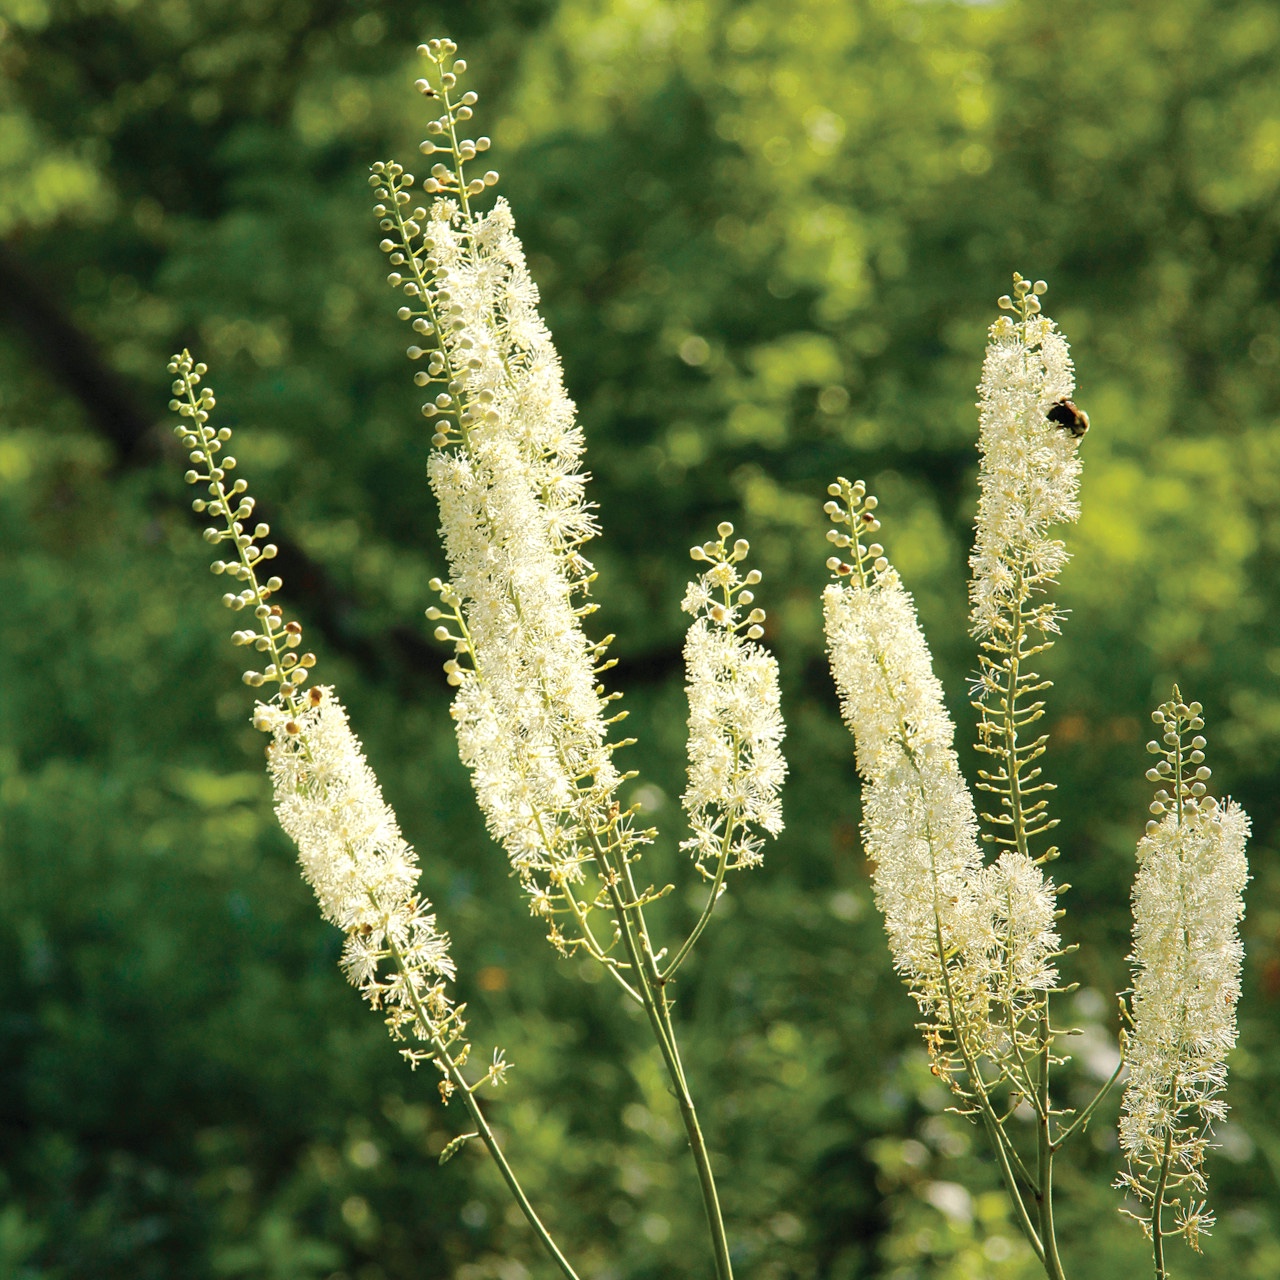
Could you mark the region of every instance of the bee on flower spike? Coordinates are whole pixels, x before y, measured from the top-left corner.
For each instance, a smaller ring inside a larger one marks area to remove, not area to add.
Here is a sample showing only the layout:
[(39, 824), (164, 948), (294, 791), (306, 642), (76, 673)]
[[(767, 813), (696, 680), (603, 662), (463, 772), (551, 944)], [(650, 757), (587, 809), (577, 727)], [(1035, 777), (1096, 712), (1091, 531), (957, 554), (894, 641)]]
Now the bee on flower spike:
[(1064, 397), (1056, 402), (1046, 413), (1047, 421), (1070, 432), (1073, 437), (1080, 439), (1087, 433), (1090, 424), (1087, 413), (1077, 407), (1073, 401)]

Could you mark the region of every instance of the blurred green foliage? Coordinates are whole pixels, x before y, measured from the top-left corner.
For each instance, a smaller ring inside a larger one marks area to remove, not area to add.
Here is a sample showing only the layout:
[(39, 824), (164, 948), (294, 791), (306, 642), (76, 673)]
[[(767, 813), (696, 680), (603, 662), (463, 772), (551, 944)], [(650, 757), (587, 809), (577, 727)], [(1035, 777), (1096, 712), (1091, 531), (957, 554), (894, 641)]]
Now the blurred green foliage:
[[(1135, 843), (1145, 816), (1145, 716), (1174, 680), (1206, 706), (1216, 779), (1255, 815), (1241, 1039), (1210, 1191), (1222, 1220), (1203, 1257), (1176, 1255), (1178, 1277), (1272, 1278), (1280, 1271), (1280, 875), (1275, 867), (1280, 720), (1280, 9), (1264, 0), (955, 4), (901, 0), (500, 0), (448, 7), (365, 0), (0, 0), (0, 624), (0, 1277), (7, 1279), (515, 1280), (548, 1272), (480, 1149), (436, 1165), (460, 1121), (403, 1063), (336, 969), (338, 938), (319, 920), (273, 819), (244, 691), (163, 423), (168, 353), (186, 343), (208, 364), (246, 476), (309, 564), (286, 582), (410, 837), (454, 948), (478, 1046), (502, 1043), (518, 1069), (492, 1109), (529, 1190), (582, 1270), (598, 1280), (703, 1274), (703, 1230), (677, 1120), (643, 1027), (594, 975), (553, 958), (486, 838), (459, 764), (422, 612), (441, 562), (423, 470), (426, 444), (380, 259), (364, 175), (374, 158), (411, 159), (424, 122), (412, 48), (431, 33), (459, 39), (586, 427), (605, 533), (597, 545), (603, 630), (616, 631), (647, 807), (664, 831), (650, 874), (679, 883), (660, 923), (674, 936), (699, 902), (678, 852), (684, 711), (678, 657), (687, 547), (727, 515), (753, 542), (787, 687), (788, 832), (732, 894), (680, 981), (682, 1031), (743, 1277), (1021, 1280), (1034, 1274), (971, 1125), (947, 1113), (884, 948), (857, 837), (857, 787), (821, 651), (822, 492), (831, 474), (864, 475), (882, 498), (883, 540), (914, 591), (967, 738), (964, 566), (974, 498), (974, 392), (986, 325), (1013, 269), (1050, 279), (1047, 307), (1072, 339), (1086, 409), (1084, 512), (1062, 589), (1071, 622), (1050, 663), (1059, 832), (1081, 1047), (1069, 1088), (1086, 1097), (1114, 1035)], [(1072, 1275), (1117, 1280), (1148, 1274), (1143, 1241), (1115, 1212), (1113, 1102), (1062, 1168), (1059, 1233)]]

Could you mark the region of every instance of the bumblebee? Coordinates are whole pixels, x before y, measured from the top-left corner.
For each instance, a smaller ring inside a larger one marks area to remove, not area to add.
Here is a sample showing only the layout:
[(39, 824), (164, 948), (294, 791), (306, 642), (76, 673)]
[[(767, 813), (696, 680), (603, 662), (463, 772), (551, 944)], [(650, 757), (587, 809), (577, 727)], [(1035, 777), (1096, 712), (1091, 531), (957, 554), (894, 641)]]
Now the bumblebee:
[(1067, 431), (1077, 439), (1082, 438), (1088, 430), (1090, 425), (1087, 413), (1077, 407), (1073, 401), (1064, 397), (1056, 402), (1046, 413), (1046, 417), (1049, 422)]

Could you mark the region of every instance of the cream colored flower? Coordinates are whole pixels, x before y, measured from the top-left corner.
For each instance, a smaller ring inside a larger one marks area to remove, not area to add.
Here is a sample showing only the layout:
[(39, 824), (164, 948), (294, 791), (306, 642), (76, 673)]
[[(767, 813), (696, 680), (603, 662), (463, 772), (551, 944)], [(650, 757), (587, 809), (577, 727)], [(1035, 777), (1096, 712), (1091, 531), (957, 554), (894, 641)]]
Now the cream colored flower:
[(682, 798), (694, 835), (683, 843), (705, 874), (723, 855), (728, 869), (755, 866), (762, 860), (763, 835), (776, 836), (784, 827), (779, 793), (787, 768), (779, 746), (784, 734), (776, 660), (759, 644), (765, 612), (753, 605), (752, 588), (762, 579), (758, 570), (740, 576), (738, 566), (748, 553), (748, 543), (740, 538), (731, 549), (724, 544), (734, 529), (722, 523), (719, 541), (694, 549), (694, 558), (710, 562), (710, 567), (688, 586), (682, 608), (695, 616), (684, 646), (689, 707), (688, 786)]
[(274, 705), (259, 704), (254, 724), (272, 734), (269, 764), (279, 822), (296, 844), (304, 878), (314, 889), (323, 917), (348, 935), (341, 962), (349, 979), (375, 1007), (385, 1008), (394, 1035), (409, 1029), (418, 1039), (449, 1042), (459, 1030), (445, 982), (455, 974), (447, 936), (438, 930), (429, 903), (416, 891), (419, 874), (415, 852), (405, 841), (341, 705), (328, 687), (312, 689), (306, 708), (294, 715)]

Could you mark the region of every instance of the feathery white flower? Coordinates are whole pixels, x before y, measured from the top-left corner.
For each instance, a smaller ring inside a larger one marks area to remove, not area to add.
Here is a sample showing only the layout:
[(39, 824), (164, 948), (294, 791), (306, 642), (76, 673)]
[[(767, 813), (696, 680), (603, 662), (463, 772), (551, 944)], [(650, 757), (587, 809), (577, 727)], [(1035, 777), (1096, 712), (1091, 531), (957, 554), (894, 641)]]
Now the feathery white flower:
[[(582, 876), (582, 863), (643, 841), (616, 802), (621, 777), (613, 764), (606, 711), (614, 698), (600, 684), (604, 646), (586, 639), (580, 620), (595, 607), (581, 602), (594, 575), (581, 549), (597, 530), (580, 465), (583, 442), (550, 335), (537, 312), (538, 296), (505, 200), (485, 215), (443, 196), (403, 217), (413, 179), (395, 164), (374, 167), (381, 199), (395, 200), (402, 250), (391, 255), (415, 274), (403, 287), (419, 308), (402, 308), (418, 332), (436, 337), (434, 352), (411, 346), (409, 355), (427, 364), (414, 380), (439, 390), (422, 408), (435, 427), (428, 472), (438, 505), (452, 580), (437, 586), (456, 626), (436, 628), (438, 637), (453, 639), (459, 657), (445, 665), (458, 692), (453, 710), (461, 757), (468, 767), (490, 832), (503, 846), (530, 896), (533, 912), (549, 917)], [(562, 946), (561, 934), (552, 922), (551, 941)]]
[(1030, 660), (1050, 646), (1062, 616), (1047, 593), (1069, 556), (1062, 540), (1048, 536), (1051, 525), (1077, 519), (1080, 466), (1076, 451), (1088, 421), (1069, 401), (1074, 386), (1068, 346), (1051, 320), (1041, 315), (1039, 297), (1048, 288), (1042, 280), (1033, 284), (1014, 273), (1015, 298), (1003, 297), (999, 305), (1020, 318), (1001, 317), (992, 325), (980, 386), (980, 494), (970, 578), (971, 630), (980, 640), (979, 671), (973, 682), (974, 704), (979, 713), (977, 750), (996, 759), (992, 769), (979, 771), (977, 789), (999, 796), (998, 803), (982, 813), (997, 846), (1028, 855), (1033, 842), (1058, 824), (1049, 814), (1046, 793), (1052, 789), (1036, 763), (1046, 750), (1047, 735), (1034, 736), (1027, 731), (1045, 714), (1041, 692), (1050, 685), (1029, 669)]
[(1130, 1165), (1118, 1182), (1151, 1206), (1167, 1157), (1170, 1171), (1161, 1198), (1175, 1207), (1175, 1229), (1193, 1243), (1214, 1221), (1200, 1201), (1206, 1188), (1202, 1168), (1213, 1124), (1225, 1117), (1226, 1055), (1236, 1042), (1236, 1006), (1240, 995), (1243, 949), (1237, 929), (1244, 912), (1242, 893), (1249, 877), (1245, 848), (1250, 829), (1248, 815), (1232, 801), (1220, 806), (1204, 794), (1203, 737), (1182, 743), (1184, 735), (1203, 727), (1199, 704), (1182, 705), (1175, 702), (1161, 708), (1167, 753), (1159, 742), (1150, 744), (1166, 758), (1147, 775), (1173, 784), (1176, 793), (1162, 792), (1152, 810), (1166, 809), (1161, 819), (1151, 823), (1137, 850), (1139, 866), (1133, 889), (1133, 967), (1132, 1025), (1126, 1056), (1130, 1072), (1120, 1120), (1120, 1143)]
[[(1029, 283), (1018, 278), (1018, 305), (1028, 312), (1019, 324), (1004, 315), (992, 324), (979, 390), (981, 460), (975, 545), (971, 557), (971, 622), (976, 635), (988, 636), (1002, 631), (1001, 617), (1030, 599), (1031, 589), (1056, 576), (1069, 558), (1062, 541), (1046, 536), (1051, 525), (1077, 520), (1080, 465), (1077, 455), (1078, 437), (1045, 417), (1055, 404), (1071, 397), (1074, 387), (1073, 371), (1067, 343), (1051, 320), (1039, 313), (1039, 302)], [(1041, 629), (1056, 630), (1056, 617), (1051, 607), (1038, 615)]]
[(1034, 1003), (1057, 981), (1051, 961), (1061, 948), (1053, 926), (1054, 892), (1039, 867), (1024, 855), (1008, 850), (992, 866), (983, 867), (972, 797), (963, 780), (953, 746), (954, 729), (910, 595), (877, 544), (864, 549), (859, 534), (880, 528), (864, 486), (841, 481), (830, 492), (845, 501), (827, 503), (828, 513), (853, 534), (833, 530), (835, 546), (852, 549), (855, 563), (828, 562), (848, 580), (830, 585), (824, 593), (824, 616), (831, 664), (846, 722), (855, 738), (859, 774), (863, 777), (863, 837), (874, 864), (873, 888), (884, 919), (895, 964), (933, 1025), (928, 1046), (944, 1076), (956, 1069), (950, 1039), (969, 1061), (986, 1054), (1007, 1075), (1013, 1048), (1007, 1029), (1018, 1031)]
[[(313, 688), (307, 708), (293, 715), (275, 705), (259, 704), (254, 724), (272, 734), (269, 762), (278, 821), (297, 846), (303, 875), (315, 892), (323, 917), (347, 933), (341, 966), (372, 1006), (386, 1008), (388, 1024), (398, 1038), (407, 1027), (420, 1039), (448, 1043), (462, 1032), (444, 983), (455, 974), (447, 937), (437, 929), (429, 903), (415, 891), (419, 875), (416, 856), (404, 839), (349, 724), (345, 710), (329, 688)], [(397, 960), (393, 970), (384, 976), (381, 968), (387, 959)]]
[[(244, 480), (224, 483), (230, 461), (216, 468), (212, 461), (231, 435), (230, 429), (213, 430), (208, 418), (216, 400), (209, 386), (196, 391), (207, 369), (185, 351), (171, 359), (170, 371), (178, 375), (173, 406), (183, 419), (177, 432), (207, 473), (189, 472), (188, 482), (207, 481), (213, 501), (197, 500), (196, 509), (220, 519), (226, 527), (210, 526), (206, 539), (235, 548), (236, 561), (214, 561), (214, 570), (245, 584), (241, 591), (224, 595), (224, 604), (238, 612), (249, 609), (258, 627), (237, 629), (232, 640), (270, 658), (264, 671), (247, 670), (243, 678), (252, 688), (275, 682), (275, 697), (255, 709), (254, 726), (273, 735), (268, 759), (278, 818), (297, 846), (304, 877), (315, 891), (323, 917), (347, 934), (341, 963), (346, 974), (375, 1008), (385, 1008), (391, 1034), (401, 1039), (406, 1030), (431, 1044), (431, 1051), (403, 1050), (412, 1062), (434, 1057), (445, 1071), (444, 1058), (454, 1051), (454, 1062), (465, 1061), (464, 1026), (454, 1010), (444, 982), (454, 975), (447, 936), (437, 930), (427, 901), (414, 893), (419, 874), (413, 849), (404, 841), (333, 690), (314, 686), (306, 696), (301, 687), (315, 663), (314, 654), (299, 654), (303, 628), (295, 621), (285, 621), (281, 607), (268, 602), (284, 585), (278, 577), (259, 580), (260, 569), (277, 554), (274, 545), (255, 546), (269, 531), (259, 523), (250, 534), (245, 526), (255, 507)], [(387, 977), (380, 970), (386, 960), (394, 961)], [(454, 1088), (446, 1073), (445, 1091)]]
[(911, 598), (894, 569), (888, 568), (867, 584), (831, 584), (823, 594), (824, 616), (831, 664), (846, 722), (855, 738), (859, 774), (863, 777), (863, 836), (874, 865), (873, 882), (877, 903), (884, 915), (895, 965), (904, 976), (938, 998), (942, 988), (943, 954), (972, 954), (983, 949), (986, 922), (972, 886), (982, 867), (972, 800), (962, 780), (953, 746), (954, 731)]
[(991, 934), (986, 951), (985, 977), (995, 1006), (1000, 1006), (991, 1019), (997, 1027), (1008, 1027), (1011, 1009), (1019, 1018), (1029, 1015), (1032, 1004), (1057, 985), (1058, 977), (1053, 961), (1062, 951), (1055, 921), (1057, 903), (1055, 886), (1033, 859), (1013, 849), (1006, 849), (976, 878), (975, 889), (984, 906)]
[(719, 526), (719, 540), (693, 549), (694, 559), (711, 562), (711, 567), (689, 584), (682, 608), (695, 616), (684, 645), (689, 706), (688, 787), (682, 798), (694, 835), (681, 846), (690, 851), (705, 876), (724, 857), (727, 870), (758, 865), (762, 858), (761, 831), (775, 837), (783, 826), (779, 793), (787, 768), (779, 746), (784, 734), (776, 660), (756, 642), (763, 634), (764, 610), (751, 607), (754, 598), (750, 589), (762, 579), (758, 569), (740, 577), (737, 567), (750, 550), (745, 539), (739, 539), (730, 550), (725, 545), (734, 528), (726, 522)]

